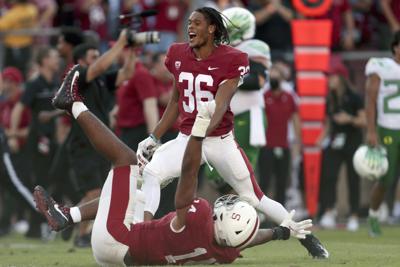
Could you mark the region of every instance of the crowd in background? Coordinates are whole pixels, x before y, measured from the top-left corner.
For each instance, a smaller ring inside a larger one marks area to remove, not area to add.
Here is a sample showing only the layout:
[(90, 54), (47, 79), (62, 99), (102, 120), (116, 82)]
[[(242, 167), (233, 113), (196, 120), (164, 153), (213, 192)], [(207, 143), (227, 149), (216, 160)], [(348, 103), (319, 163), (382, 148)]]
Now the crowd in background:
[[(298, 101), (295, 91), (293, 68), (286, 56), (292, 49), (290, 21), (302, 16), (295, 12), (290, 0), (201, 1), (197, 0), (123, 0), (119, 1), (85, 0), (0, 0), (0, 32), (3, 46), (0, 82), (0, 126), (4, 131), (12, 162), (21, 181), (31, 190), (36, 183), (44, 185), (74, 204), (97, 196), (94, 185), (81, 185), (82, 176), (94, 175), (94, 169), (103, 169), (102, 179), (109, 166), (104, 162), (101, 168), (96, 165), (85, 171), (81, 159), (86, 157), (85, 142), (71, 134), (76, 126), (71, 121), (69, 117), (53, 109), (50, 100), (69, 68), (76, 63), (90, 65), (103, 53), (109, 50), (125, 23), (118, 18), (119, 14), (155, 9), (158, 15), (145, 18), (140, 26), (140, 31), (158, 31), (162, 34), (160, 43), (125, 49), (113, 66), (97, 81), (99, 88), (106, 88), (101, 95), (90, 96), (100, 112), (107, 114), (104, 120), (120, 137), (128, 145), (136, 151), (137, 144), (151, 133), (166, 107), (172, 88), (172, 78), (163, 63), (170, 43), (186, 40), (186, 18), (194, 8), (206, 5), (221, 10), (234, 6), (245, 6), (255, 15), (257, 25), (255, 38), (264, 41), (270, 46), (273, 64), (264, 96), (266, 117), (268, 122), (267, 143), (260, 155), (258, 178), (263, 190), (281, 203), (289, 203), (294, 197), (286, 192), (291, 188), (300, 189), (302, 184), (300, 121), (298, 115)], [(360, 215), (360, 181), (351, 164), (351, 155), (363, 139), (363, 84), (356, 81), (354, 91), (349, 71), (338, 56), (334, 56), (329, 73), (329, 92), (327, 98), (327, 130), (318, 142), (324, 149), (320, 205), (321, 225), (330, 228), (335, 227), (336, 186), (341, 162), (346, 163), (351, 217), (346, 227), (355, 231), (358, 227), (357, 219)], [(331, 19), (333, 23), (332, 42), (332, 51), (375, 50), (388, 51), (392, 32), (400, 30), (400, 0), (334, 0), (331, 10), (318, 18)], [(0, 236), (9, 233), (17, 221), (28, 220), (30, 226), (26, 236), (34, 238), (43, 238), (42, 221), (17, 191), (3, 163), (0, 163)], [(174, 183), (163, 190), (159, 216), (172, 209), (174, 187)], [(116, 84), (113, 73), (131, 66), (129, 79)], [(75, 244), (79, 246), (88, 246), (87, 227), (83, 227)], [(178, 134), (178, 122), (161, 141), (166, 142)], [(400, 217), (400, 205), (397, 201), (392, 215)], [(344, 142), (336, 132), (347, 132), (348, 137)], [(361, 117), (349, 126), (348, 116)], [(15, 35), (7, 35), (7, 31), (22, 31)], [(339, 116), (336, 110), (344, 110)]]

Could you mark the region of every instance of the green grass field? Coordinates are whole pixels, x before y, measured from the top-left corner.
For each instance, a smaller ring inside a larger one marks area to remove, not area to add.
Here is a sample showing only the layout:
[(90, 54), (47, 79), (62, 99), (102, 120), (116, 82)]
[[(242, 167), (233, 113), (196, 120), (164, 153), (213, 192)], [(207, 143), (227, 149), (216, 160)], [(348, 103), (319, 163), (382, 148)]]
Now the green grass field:
[[(307, 255), (305, 250), (296, 240), (272, 242), (268, 244), (247, 250), (243, 254), (243, 258), (237, 260), (233, 265), (248, 266), (283, 266), (287, 267), (340, 266), (362, 267), (373, 266), (400, 266), (400, 227), (383, 227), (384, 235), (380, 238), (373, 239), (369, 238), (365, 228), (355, 233), (350, 233), (344, 230), (326, 231), (319, 230), (314, 233), (321, 239), (331, 253), (330, 260), (313, 260)], [(16, 235), (11, 235), (0, 239), (0, 266), (86, 266), (96, 266), (90, 249), (74, 249), (71, 242), (64, 242), (59, 239), (46, 243), (39, 241), (32, 241)]]

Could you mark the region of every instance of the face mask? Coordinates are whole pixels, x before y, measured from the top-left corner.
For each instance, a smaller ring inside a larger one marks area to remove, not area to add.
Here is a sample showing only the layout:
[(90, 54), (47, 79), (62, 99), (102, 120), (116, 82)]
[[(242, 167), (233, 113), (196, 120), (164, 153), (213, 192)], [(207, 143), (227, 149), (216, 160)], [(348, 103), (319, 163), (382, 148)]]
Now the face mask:
[(275, 78), (270, 78), (270, 86), (271, 90), (275, 90), (279, 89), (280, 84), (280, 80), (279, 80)]

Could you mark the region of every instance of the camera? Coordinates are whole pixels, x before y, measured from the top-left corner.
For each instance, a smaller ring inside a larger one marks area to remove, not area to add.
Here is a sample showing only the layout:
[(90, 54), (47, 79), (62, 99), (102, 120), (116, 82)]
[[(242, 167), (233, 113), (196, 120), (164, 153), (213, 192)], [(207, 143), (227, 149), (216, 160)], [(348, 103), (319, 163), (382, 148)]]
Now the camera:
[(130, 46), (148, 44), (159, 43), (160, 41), (160, 33), (156, 31), (142, 32), (129, 31), (127, 37), (128, 45)]

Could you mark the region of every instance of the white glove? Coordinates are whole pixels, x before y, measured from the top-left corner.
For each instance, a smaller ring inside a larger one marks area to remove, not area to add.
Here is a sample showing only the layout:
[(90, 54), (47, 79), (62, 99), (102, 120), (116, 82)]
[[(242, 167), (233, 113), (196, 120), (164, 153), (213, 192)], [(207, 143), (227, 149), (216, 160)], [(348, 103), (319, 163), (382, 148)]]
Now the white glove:
[(156, 139), (153, 135), (151, 135), (145, 139), (138, 144), (138, 148), (136, 153), (138, 161), (139, 171), (140, 175), (141, 173), (142, 175), (144, 168), (151, 159), (156, 149), (161, 145), (160, 141)]
[(311, 234), (311, 230), (305, 230), (311, 227), (312, 227), (312, 220), (310, 219), (305, 220), (298, 222), (293, 221), (292, 219), (295, 213), (295, 210), (292, 210), (283, 221), (280, 225), (281, 226), (289, 228), (291, 233), (291, 236), (300, 239), (305, 239), (306, 235)]
[(216, 105), (214, 99), (213, 101), (205, 102), (201, 101), (197, 102), (197, 110), (198, 112), (193, 126), (192, 129), (191, 135), (198, 137), (205, 137), (207, 129), (210, 123), (211, 118), (214, 113)]

